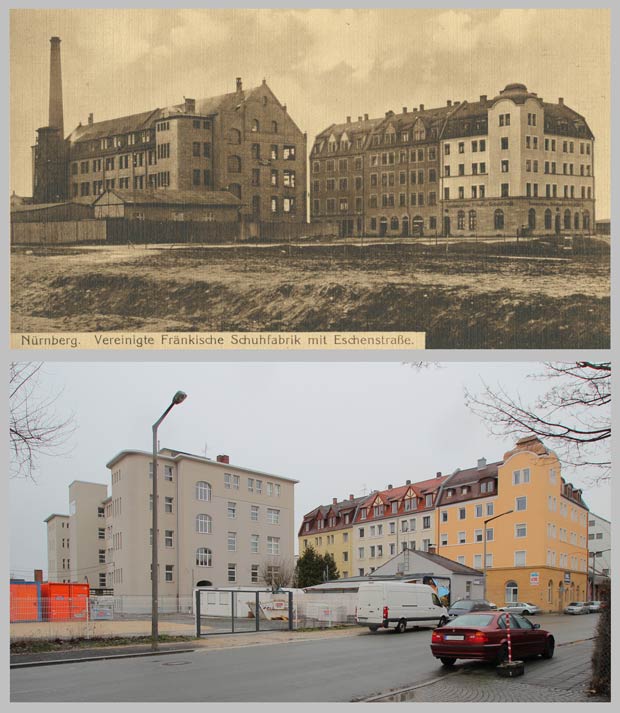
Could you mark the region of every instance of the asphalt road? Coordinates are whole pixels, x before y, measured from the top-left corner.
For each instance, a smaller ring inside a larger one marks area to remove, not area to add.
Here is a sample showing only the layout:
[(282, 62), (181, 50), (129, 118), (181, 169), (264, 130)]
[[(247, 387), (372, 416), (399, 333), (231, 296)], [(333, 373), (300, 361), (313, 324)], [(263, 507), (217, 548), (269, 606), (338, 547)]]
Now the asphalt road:
[[(175, 701), (265, 701), (274, 702), (321, 701), (344, 702), (397, 688), (401, 688), (448, 675), (430, 654), (430, 630), (410, 630), (401, 635), (385, 631), (357, 636), (215, 650), (206, 647), (197, 649), (194, 653), (113, 661), (88, 662), (11, 670), (11, 701), (66, 702)], [(534, 620), (553, 632), (559, 644), (592, 637), (598, 616), (589, 615), (580, 617), (540, 616)], [(556, 655), (560, 659), (563, 654), (561, 646)]]

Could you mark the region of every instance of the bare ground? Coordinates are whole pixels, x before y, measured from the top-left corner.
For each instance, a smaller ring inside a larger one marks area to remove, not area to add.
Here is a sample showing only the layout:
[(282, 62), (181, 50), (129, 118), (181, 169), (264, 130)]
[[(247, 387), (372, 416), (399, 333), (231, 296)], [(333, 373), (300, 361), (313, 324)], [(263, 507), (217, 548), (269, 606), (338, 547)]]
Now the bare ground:
[(538, 244), (444, 245), (339, 245), (215, 246), (99, 246), (14, 249), (12, 259), (12, 332), (100, 331), (426, 331), (428, 348), (609, 348), (609, 249), (579, 255), (560, 253)]

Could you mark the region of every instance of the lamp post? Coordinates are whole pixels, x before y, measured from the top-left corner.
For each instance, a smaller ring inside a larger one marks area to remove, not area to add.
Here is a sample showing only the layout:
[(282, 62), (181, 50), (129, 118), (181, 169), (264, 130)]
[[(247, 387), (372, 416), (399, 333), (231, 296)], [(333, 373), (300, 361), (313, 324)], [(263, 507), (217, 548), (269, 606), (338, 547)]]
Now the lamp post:
[(153, 442), (152, 443), (152, 496), (153, 500), (152, 505), (152, 557), (151, 570), (152, 592), (152, 630), (151, 634), (152, 642), (152, 649), (157, 651), (158, 645), (158, 536), (157, 538), (158, 526), (157, 489), (157, 432), (159, 426), (174, 406), (183, 402), (187, 396), (183, 391), (177, 391), (173, 397), (171, 402), (167, 408), (157, 421), (153, 424), (152, 429)]
[(486, 599), (487, 585), (487, 566), (486, 562), (487, 538), (487, 523), (488, 523), (498, 518), (513, 512), (513, 510), (511, 509), (487, 519), (483, 521), (483, 599), (487, 600)]

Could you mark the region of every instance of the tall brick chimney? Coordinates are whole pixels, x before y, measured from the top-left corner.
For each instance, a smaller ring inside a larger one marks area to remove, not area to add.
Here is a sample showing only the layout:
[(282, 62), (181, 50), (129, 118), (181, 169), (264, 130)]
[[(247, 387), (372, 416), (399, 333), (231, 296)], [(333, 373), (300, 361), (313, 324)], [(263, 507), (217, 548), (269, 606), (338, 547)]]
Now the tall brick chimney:
[(48, 126), (59, 129), (61, 138), (64, 138), (63, 100), (62, 95), (61, 61), (60, 52), (60, 43), (61, 41), (59, 37), (53, 37), (49, 40), (51, 45), (50, 52), (50, 78), (49, 101), (49, 113)]
[(223, 455), (218, 455), (216, 459), (216, 462), (225, 464), (229, 464), (230, 460), (229, 459), (229, 455), (221, 454)]

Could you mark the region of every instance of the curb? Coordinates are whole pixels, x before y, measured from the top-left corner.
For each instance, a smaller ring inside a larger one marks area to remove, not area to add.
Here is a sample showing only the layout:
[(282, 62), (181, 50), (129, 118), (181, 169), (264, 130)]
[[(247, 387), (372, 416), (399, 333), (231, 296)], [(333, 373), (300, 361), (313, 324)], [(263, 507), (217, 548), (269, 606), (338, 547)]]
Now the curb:
[(43, 661), (35, 661), (9, 664), (11, 669), (66, 664), (107, 660), (132, 658), (167, 655), (182, 653), (192, 653), (196, 649), (180, 649), (157, 651), (151, 651), (122, 654), (113, 654), (97, 656), (89, 656), (81, 658), (63, 659), (58, 659)]

